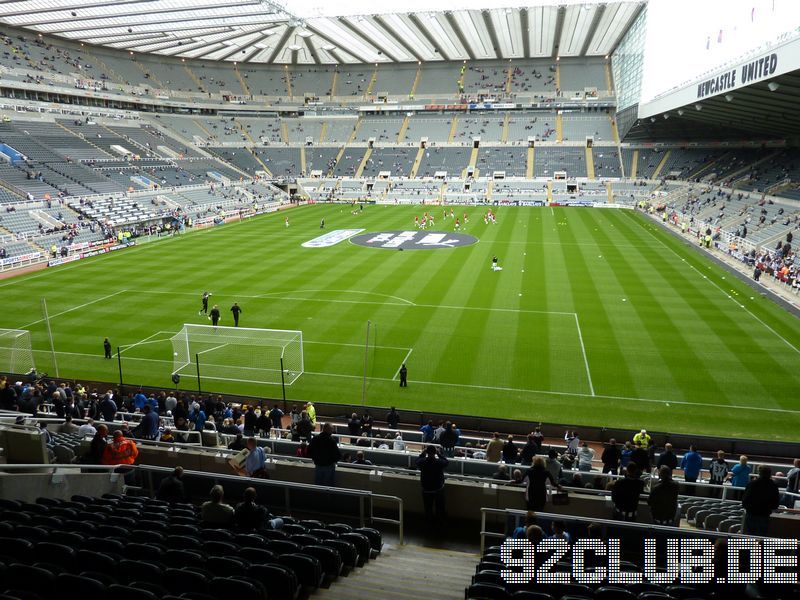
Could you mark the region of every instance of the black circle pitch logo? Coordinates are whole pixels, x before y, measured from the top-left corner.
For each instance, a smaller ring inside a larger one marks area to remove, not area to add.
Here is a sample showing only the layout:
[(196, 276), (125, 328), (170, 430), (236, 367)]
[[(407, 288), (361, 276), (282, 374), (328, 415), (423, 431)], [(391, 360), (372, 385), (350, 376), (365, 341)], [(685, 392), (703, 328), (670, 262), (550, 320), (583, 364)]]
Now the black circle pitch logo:
[(386, 249), (415, 250), (426, 250), (463, 247), (477, 243), (478, 239), (471, 235), (455, 232), (429, 231), (388, 231), (386, 232), (376, 232), (359, 235), (349, 239), (354, 244), (367, 247)]

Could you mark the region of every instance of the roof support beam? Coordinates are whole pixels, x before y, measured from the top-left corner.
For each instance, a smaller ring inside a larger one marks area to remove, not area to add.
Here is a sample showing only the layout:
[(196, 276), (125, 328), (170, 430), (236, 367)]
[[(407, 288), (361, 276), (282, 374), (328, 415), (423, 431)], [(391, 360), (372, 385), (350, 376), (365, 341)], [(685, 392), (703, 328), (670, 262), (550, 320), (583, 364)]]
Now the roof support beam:
[(590, 26), (580, 53), (581, 57), (585, 56), (592, 41), (597, 31), (597, 28), (606, 9), (606, 4), (599, 4), (596, 9)]
[[(168, 19), (158, 19), (151, 21), (132, 21), (128, 23), (124, 23), (112, 25), (76, 26), (44, 31), (41, 33), (53, 34), (57, 35), (84, 31), (103, 30), (108, 30), (133, 28), (137, 26), (157, 25), (159, 26), (171, 23), (187, 23), (187, 16)], [(193, 16), (190, 18), (191, 22), (220, 20), (237, 19), (242, 19), (248, 17), (264, 17), (264, 12), (254, 12), (252, 13), (244, 13), (233, 16), (216, 15), (200, 16)], [(225, 26), (244, 26), (275, 23), (281, 21), (278, 19), (270, 19), (262, 21), (254, 20), (241, 23), (226, 23)], [(143, 16), (141, 15), (129, 15), (132, 17)]]
[(287, 26), (286, 30), (276, 45), (266, 62), (269, 63), (274, 63), (275, 59), (277, 58), (292, 35), (295, 31), (297, 27), (289, 27)]
[(415, 50), (412, 46), (408, 44), (404, 38), (400, 35), (390, 26), (386, 23), (380, 15), (373, 16), (373, 21), (382, 28), (400, 45), (419, 62), (423, 62), (423, 59)]
[(337, 22), (348, 29), (356, 36), (368, 44), (373, 46), (382, 54), (388, 57), (393, 62), (398, 62), (396, 57), (386, 50), (386, 48), (378, 44), (376, 40), (366, 37), (360, 30), (347, 20), (340, 17)]
[(523, 57), (528, 58), (530, 57), (530, 41), (528, 33), (529, 27), (529, 14), (527, 8), (520, 9), (520, 25), (522, 34), (523, 50)]
[(490, 37), (494, 53), (499, 59), (505, 58), (502, 52), (492, 20), (488, 10), (482, 11), (481, 12), (482, 17)]
[(467, 42), (466, 38), (457, 21), (451, 12), (448, 11), (445, 16), (447, 21), (453, 29), (461, 44), (465, 49), (470, 60), (476, 60), (475, 54), (469, 43)]
[(435, 50), (443, 59), (447, 61), (451, 60), (432, 36), (428, 32), (415, 13), (410, 13), (408, 16), (409, 20), (413, 22), (422, 35), (424, 35), (427, 41), (433, 46)]

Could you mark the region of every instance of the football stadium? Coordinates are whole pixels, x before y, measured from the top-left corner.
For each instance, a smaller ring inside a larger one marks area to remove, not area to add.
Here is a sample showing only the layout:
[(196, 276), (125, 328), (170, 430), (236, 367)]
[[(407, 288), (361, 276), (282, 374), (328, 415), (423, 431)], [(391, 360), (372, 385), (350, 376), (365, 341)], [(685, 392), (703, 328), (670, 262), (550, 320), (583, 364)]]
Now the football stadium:
[(422, 599), (506, 600), (796, 598), (800, 592), (800, 265), (793, 238), (800, 230), (800, 7), (794, 0), (484, 1), (387, 3), (250, 0), (6, 0), (0, 3), (0, 512), (0, 597), (27, 600), (113, 595), (126, 599)]

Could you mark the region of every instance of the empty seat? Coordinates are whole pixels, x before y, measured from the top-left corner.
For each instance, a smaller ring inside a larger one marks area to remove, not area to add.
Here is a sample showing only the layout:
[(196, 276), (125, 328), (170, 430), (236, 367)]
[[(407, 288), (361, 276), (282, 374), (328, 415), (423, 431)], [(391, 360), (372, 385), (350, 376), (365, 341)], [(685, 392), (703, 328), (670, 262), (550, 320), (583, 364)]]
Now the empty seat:
[(243, 547), (239, 551), (238, 556), (252, 564), (264, 564), (275, 561), (275, 554), (263, 548)]
[(201, 549), (209, 556), (219, 556), (224, 557), (235, 556), (237, 553), (237, 546), (230, 542), (214, 541), (210, 541), (202, 544)]
[(100, 598), (106, 593), (106, 585), (99, 581), (82, 575), (74, 575), (67, 573), (62, 573), (56, 579), (56, 584), (58, 587), (58, 597), (67, 600), (82, 600), (88, 597)]
[(69, 547), (61, 544), (46, 542), (41, 542), (36, 545), (34, 549), (36, 560), (54, 564), (67, 570), (74, 569), (76, 562), (76, 551)]
[(309, 545), (304, 547), (302, 553), (316, 558), (320, 563), (322, 567), (324, 577), (329, 580), (338, 577), (342, 570), (342, 559), (338, 552), (330, 547), (318, 545)]
[(246, 574), (249, 563), (232, 557), (210, 557), (206, 562), (206, 569), (218, 577), (232, 577)]
[(171, 593), (178, 595), (186, 593), (200, 593), (205, 594), (208, 590), (208, 580), (206, 576), (200, 573), (185, 569), (168, 568), (163, 572), (162, 581), (163, 586)]
[(51, 573), (44, 569), (37, 567), (19, 564), (14, 563), (6, 569), (4, 586), (9, 590), (18, 590), (32, 592), (46, 598), (53, 597), (56, 591), (55, 584), (55, 578)]
[(615, 586), (604, 586), (594, 590), (594, 596), (595, 600), (636, 600), (636, 595), (624, 588)]
[(149, 591), (128, 586), (120, 585), (113, 585), (108, 588), (108, 596), (116, 599), (114, 600), (159, 600), (159, 596)]
[(183, 549), (186, 550), (200, 550), (202, 546), (201, 542), (197, 538), (180, 535), (169, 535), (164, 538), (164, 543), (167, 548), (179, 550)]
[(235, 578), (224, 578), (218, 577), (211, 580), (209, 587), (211, 594), (215, 596), (220, 600), (231, 598), (246, 598), (256, 600), (266, 600), (266, 595), (254, 583)]
[(287, 567), (293, 570), (297, 577), (298, 583), (302, 586), (312, 588), (316, 588), (321, 585), (323, 578), (323, 572), (321, 562), (312, 556), (302, 553), (290, 553), (277, 557), (277, 563)]
[(466, 599), (469, 600), (473, 599), (488, 600), (507, 600), (511, 597), (504, 587), (489, 583), (475, 583), (470, 585), (466, 592)]
[(343, 566), (351, 569), (357, 567), (359, 560), (357, 548), (352, 543), (345, 540), (335, 539), (337, 540), (324, 540), (319, 544), (325, 547), (329, 547), (337, 551), (342, 559)]
[(359, 555), (359, 566), (362, 566), (370, 558), (371, 552), (371, 545), (369, 539), (363, 534), (351, 532), (352, 533), (344, 533), (340, 535), (340, 539), (353, 543), (357, 548)]
[(297, 594), (298, 588), (298, 584), (296, 576), (293, 570), (278, 564), (271, 563), (263, 565), (253, 565), (247, 570), (248, 576), (261, 582), (268, 588), (269, 596), (270, 600), (294, 600)]

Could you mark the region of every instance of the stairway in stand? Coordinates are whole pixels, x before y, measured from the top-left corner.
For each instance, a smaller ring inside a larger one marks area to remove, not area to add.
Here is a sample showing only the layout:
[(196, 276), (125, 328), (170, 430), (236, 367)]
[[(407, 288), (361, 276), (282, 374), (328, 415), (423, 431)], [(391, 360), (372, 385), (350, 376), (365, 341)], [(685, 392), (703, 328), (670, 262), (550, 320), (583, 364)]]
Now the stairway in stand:
[(469, 586), (479, 558), (477, 554), (427, 548), (414, 545), (395, 546), (387, 543), (376, 560), (368, 562), (364, 568), (354, 570), (346, 577), (341, 577), (328, 589), (321, 588), (312, 594), (312, 598), (336, 600), (419, 600), (424, 598), (442, 600), (463, 600), (465, 588)]

